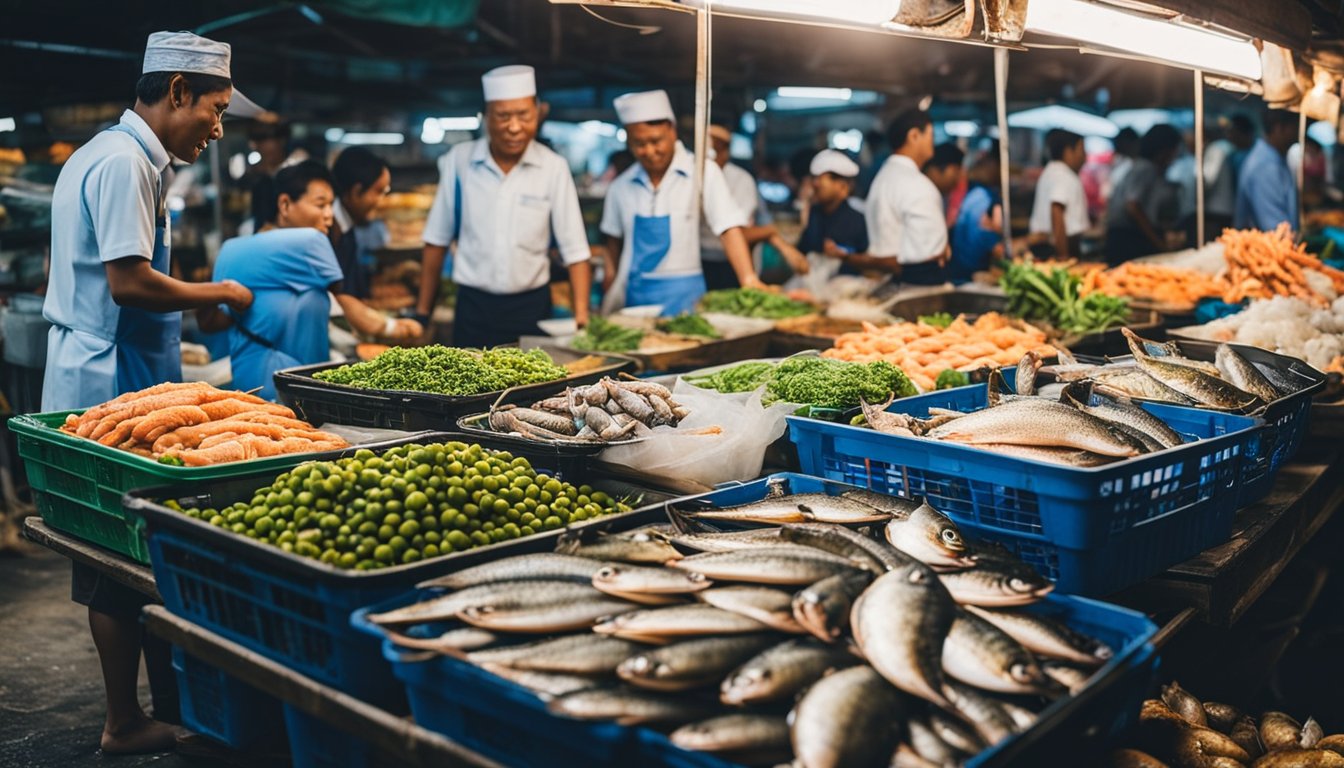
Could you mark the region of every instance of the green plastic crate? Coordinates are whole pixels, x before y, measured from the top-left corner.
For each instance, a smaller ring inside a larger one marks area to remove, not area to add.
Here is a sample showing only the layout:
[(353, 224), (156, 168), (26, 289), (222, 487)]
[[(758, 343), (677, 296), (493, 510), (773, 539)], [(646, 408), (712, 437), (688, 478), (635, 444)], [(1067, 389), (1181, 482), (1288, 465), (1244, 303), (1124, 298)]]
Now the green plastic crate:
[(124, 510), (121, 501), (123, 494), (133, 489), (199, 481), (213, 481), (270, 469), (281, 470), (319, 458), (322, 454), (309, 453), (284, 455), (205, 467), (182, 467), (166, 464), (60, 431), (60, 427), (70, 413), (80, 414), (82, 410), (16, 416), (7, 422), (15, 435), (38, 512), (50, 526), (148, 565), (150, 560), (143, 519)]

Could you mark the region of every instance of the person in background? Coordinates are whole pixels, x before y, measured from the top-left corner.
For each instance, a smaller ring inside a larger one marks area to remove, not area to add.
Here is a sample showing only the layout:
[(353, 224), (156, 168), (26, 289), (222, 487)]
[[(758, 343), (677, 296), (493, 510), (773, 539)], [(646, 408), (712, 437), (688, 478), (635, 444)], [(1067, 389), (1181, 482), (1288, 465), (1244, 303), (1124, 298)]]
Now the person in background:
[(867, 199), (873, 182), (879, 172), (888, 153), (885, 148), (886, 138), (881, 130), (870, 130), (865, 132), (863, 147), (863, 155), (867, 158), (866, 162), (861, 156), (860, 162), (863, 162), (860, 174), (856, 181), (854, 196), (861, 200)]
[(967, 182), (964, 166), (965, 152), (954, 142), (946, 142), (936, 146), (932, 157), (923, 169), (943, 197), (947, 224), (950, 229), (957, 217), (957, 212), (967, 191)]
[(1300, 162), (1303, 170), (1302, 205), (1305, 210), (1314, 210), (1329, 202), (1337, 202), (1338, 192), (1332, 185), (1332, 170), (1323, 147), (1317, 140), (1308, 135), (1305, 140), (1305, 156), (1300, 142), (1295, 144), (1287, 152), (1286, 161), (1291, 171), (1295, 174)]
[(994, 145), (977, 159), (967, 174), (969, 188), (951, 232), (952, 253), (948, 269), (948, 279), (957, 285), (969, 282), (975, 273), (987, 269), (996, 253), (1002, 255), (1001, 245), (1003, 228), (1000, 183), (1001, 164), (998, 147)]
[(1160, 124), (1152, 127), (1141, 139), (1139, 155), (1114, 191), (1108, 204), (1107, 217), (1106, 252), (1108, 263), (1114, 266), (1134, 258), (1164, 251), (1169, 247), (1166, 231), (1161, 225), (1160, 212), (1169, 196), (1164, 174), (1182, 147), (1182, 135), (1171, 125)]
[(627, 144), (638, 162), (612, 183), (604, 203), (600, 229), (607, 239), (603, 310), (609, 314), (625, 306), (660, 305), (665, 316), (692, 310), (707, 288), (701, 269), (698, 204), (709, 227), (717, 234), (740, 286), (747, 288), (764, 287), (753, 270), (751, 256), (743, 230), (748, 222), (734, 200), (718, 164), (705, 163), (700, 201), (695, 198), (695, 157), (677, 140), (674, 113), (665, 90), (625, 94), (614, 100), (614, 107), (627, 133)]
[(1140, 137), (1137, 131), (1129, 126), (1120, 130), (1112, 140), (1113, 150), (1111, 169), (1107, 185), (1107, 202), (1122, 182), (1125, 175), (1132, 167), (1139, 154), (1140, 144)]
[(1038, 180), (1029, 225), (1029, 234), (1046, 240), (1056, 258), (1063, 259), (1080, 257), (1080, 237), (1090, 226), (1087, 199), (1079, 172), (1086, 160), (1084, 137), (1070, 131), (1055, 129), (1046, 134), (1046, 148), (1050, 159)]
[[(1205, 209), (1206, 239), (1216, 239), (1226, 227), (1231, 226), (1235, 211), (1236, 197), (1236, 169), (1233, 157), (1238, 148), (1230, 138), (1233, 134), (1233, 126), (1228, 122), (1222, 135), (1207, 144), (1204, 154), (1203, 170), (1205, 181)], [(1192, 246), (1198, 245), (1193, 238), (1189, 241)], [(1205, 135), (1213, 136), (1211, 131)]]
[(1255, 144), (1257, 136), (1255, 125), (1249, 116), (1239, 113), (1231, 116), (1228, 135), (1229, 141), (1236, 147), (1231, 156), (1234, 173), (1234, 180), (1239, 181), (1241, 169)]
[[(805, 273), (808, 269), (806, 258), (780, 236), (760, 198), (756, 182), (752, 174), (730, 160), (731, 133), (724, 125), (710, 126), (709, 137), (714, 161), (722, 171), (732, 198), (749, 223), (743, 230), (749, 248), (763, 242), (768, 243), (776, 249), (795, 272)], [(709, 227), (707, 221), (701, 220), (701, 261), (707, 288), (713, 290), (739, 287), (736, 274), (728, 261), (719, 238)]]
[(250, 165), (242, 182), (251, 191), (250, 215), (239, 228), (239, 235), (248, 235), (259, 231), (268, 221), (266, 212), (274, 207), (275, 191), (272, 178), (282, 167), (309, 159), (305, 149), (290, 147), (291, 127), (288, 122), (268, 112), (263, 118), (251, 121), (247, 129), (249, 149), (258, 155), (257, 164)]
[(935, 285), (944, 282), (943, 270), (949, 254), (948, 235), (942, 197), (934, 183), (920, 171), (933, 156), (933, 128), (928, 112), (912, 109), (898, 115), (891, 124), (888, 137), (894, 152), (884, 163), (873, 183), (866, 205), (866, 220), (869, 237), (869, 253), (851, 258), (854, 266), (864, 270), (874, 269), (897, 274), (903, 282), (919, 285)]
[(1298, 227), (1298, 192), (1294, 175), (1285, 158), (1289, 148), (1297, 141), (1299, 116), (1289, 110), (1266, 110), (1264, 121), (1264, 136), (1256, 140), (1239, 173), (1234, 222), (1234, 226), (1240, 229), (1251, 228), (1272, 231), (1285, 221), (1296, 232)]
[(860, 270), (849, 262), (850, 256), (867, 253), (868, 239), (865, 217), (859, 201), (852, 196), (860, 169), (858, 164), (843, 152), (827, 149), (816, 154), (810, 165), (810, 174), (813, 180), (814, 200), (804, 229), (797, 244), (797, 250), (803, 253), (820, 253), (841, 261), (840, 274), (859, 274)]
[(374, 215), (380, 203), (390, 190), (390, 168), (383, 159), (363, 147), (355, 146), (343, 150), (333, 163), (332, 172), (337, 197), (333, 205), (333, 225), (330, 235), (343, 275), (343, 289), (346, 294), (361, 299), (369, 298), (374, 250), (386, 241), (385, 232), (381, 243), (376, 233), (378, 226), (374, 222)]
[(482, 76), (486, 137), (455, 146), (439, 160), (441, 178), (424, 231), (425, 247), (417, 312), (425, 319), (432, 313), (449, 244), (458, 243), (451, 270), (458, 292), (452, 340), (455, 346), (486, 347), (517, 342), (521, 336), (541, 334), (537, 323), (552, 314), (549, 250), (554, 239), (568, 272), (575, 320), (583, 328), (589, 320), (591, 296), (591, 254), (573, 177), (564, 158), (535, 141), (540, 119), (535, 72), (531, 66), (511, 65), (490, 70)]
[[(229, 46), (185, 32), (154, 32), (148, 38), (134, 106), (124, 112), (117, 124), (89, 139), (62, 167), (53, 190), (49, 279), (42, 314), (51, 323), (42, 393), (43, 412), (85, 409), (147, 387), (182, 380), (180, 339), (181, 311), (221, 303), (243, 311), (254, 300), (250, 291), (236, 283), (186, 283), (171, 277), (166, 195), (171, 160), (194, 164), (211, 143), (223, 137), (222, 117), (232, 104), (256, 107), (232, 89)], [(72, 600), (85, 606), (104, 681), (107, 711), (99, 743), (106, 754), (165, 751), (173, 746), (177, 729), (148, 717), (139, 703), (137, 686), (142, 645), (140, 610), (149, 599), (87, 565), (72, 563)]]

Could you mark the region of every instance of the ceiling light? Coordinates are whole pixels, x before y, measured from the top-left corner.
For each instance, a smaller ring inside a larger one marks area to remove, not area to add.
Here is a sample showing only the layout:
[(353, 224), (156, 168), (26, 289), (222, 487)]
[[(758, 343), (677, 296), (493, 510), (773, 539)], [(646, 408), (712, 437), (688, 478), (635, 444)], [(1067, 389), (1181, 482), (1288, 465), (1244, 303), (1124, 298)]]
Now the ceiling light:
[(778, 87), (776, 92), (778, 96), (788, 98), (798, 98), (822, 100), (849, 101), (854, 93), (848, 88), (807, 87), (789, 86)]
[(891, 21), (900, 12), (901, 0), (713, 0), (709, 3), (702, 0), (684, 0), (687, 4), (724, 11), (746, 13), (769, 18), (800, 18), (866, 25), (878, 25)]

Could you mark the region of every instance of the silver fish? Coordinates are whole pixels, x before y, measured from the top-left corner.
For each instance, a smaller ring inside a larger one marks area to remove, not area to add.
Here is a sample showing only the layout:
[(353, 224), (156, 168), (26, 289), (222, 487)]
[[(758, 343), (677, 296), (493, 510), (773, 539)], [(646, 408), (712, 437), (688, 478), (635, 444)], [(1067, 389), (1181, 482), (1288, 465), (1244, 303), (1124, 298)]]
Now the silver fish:
[(970, 447), (1020, 458), (1076, 467), (1094, 467), (1112, 463), (1119, 460), (1117, 457), (1104, 456), (1088, 451), (1071, 448), (1004, 444), (975, 444)]
[(726, 552), (773, 546), (778, 546), (782, 541), (779, 528), (754, 528), (737, 531), (694, 533), (677, 533), (669, 536), (669, 541), (680, 547), (701, 552)]
[(991, 623), (963, 611), (958, 613), (942, 647), (942, 663), (945, 672), (953, 678), (988, 691), (1013, 694), (1034, 694), (1054, 691), (1056, 686), (1045, 674), (1027, 649)]
[(859, 659), (843, 649), (818, 643), (811, 640), (790, 640), (769, 648), (744, 663), (724, 678), (720, 690), (720, 700), (725, 704), (736, 706), (791, 699), (799, 692), (831, 670), (859, 664)]
[(1105, 422), (1061, 403), (1032, 398), (1028, 398), (969, 414), (930, 432), (929, 437), (966, 443), (1003, 443), (1025, 445), (1070, 447), (1109, 456), (1126, 457), (1138, 455), (1141, 451), (1132, 440), (1115, 432)]
[(796, 546), (765, 548), (735, 552), (698, 554), (668, 564), (673, 568), (700, 573), (711, 579), (765, 584), (798, 585), (810, 584), (838, 572), (860, 568), (853, 561), (819, 550)]
[(940, 706), (949, 705), (942, 692), (943, 672), (940, 658), (943, 642), (956, 615), (956, 606), (934, 572), (921, 562), (880, 575), (853, 604), (850, 623), (854, 639), (871, 665), (885, 678), (900, 689)]
[(639, 644), (611, 637), (595, 636), (587, 632), (523, 644), (483, 650), (468, 654), (467, 660), (479, 665), (491, 664), (525, 670), (581, 675), (611, 675), (622, 661), (640, 650)]
[(940, 568), (959, 568), (971, 566), (975, 563), (968, 558), (966, 545), (958, 527), (950, 518), (925, 503), (904, 520), (891, 520), (885, 525), (884, 534), (888, 543), (898, 550), (928, 565)]
[[(492, 604), (469, 606), (458, 613), (458, 618), (464, 622), (485, 629), (506, 632), (540, 634), (572, 631), (588, 628), (601, 619), (635, 610), (638, 605), (594, 591), (599, 597), (578, 598), (571, 601), (548, 602), (538, 603), (531, 598), (520, 595), (511, 600), (496, 600)], [(527, 590), (516, 590), (521, 594)]]
[(520, 594), (536, 599), (539, 604), (586, 599), (602, 595), (589, 584), (563, 581), (530, 581), (525, 590), (520, 590), (516, 584), (500, 582), (477, 585), (431, 599), (379, 614), (370, 614), (367, 619), (381, 625), (391, 625), (424, 623), (451, 619), (468, 607), (492, 604), (496, 601), (511, 601)]
[(863, 571), (850, 571), (827, 577), (799, 591), (792, 599), (792, 610), (794, 618), (803, 629), (824, 642), (830, 643), (837, 642), (848, 627), (853, 603), (873, 579), (874, 574)]
[(678, 571), (665, 568), (648, 567), (625, 564), (613, 564), (601, 567), (591, 578), (593, 587), (609, 594), (624, 594), (685, 595), (708, 589), (713, 583), (699, 573)]
[[(839, 496), (867, 505), (887, 514), (896, 519), (903, 519), (924, 504), (923, 500), (913, 500), (862, 489), (855, 489), (842, 492)], [(955, 416), (965, 415), (955, 411)]]
[(839, 525), (819, 523), (796, 523), (782, 526), (778, 534), (783, 540), (819, 549), (861, 564), (877, 574), (910, 563), (911, 556), (862, 534)]
[(1126, 396), (1143, 399), (1182, 405), (1191, 405), (1195, 403), (1193, 399), (1169, 387), (1151, 376), (1137, 366), (1119, 365), (1107, 367), (1087, 377), (1103, 387)]
[(790, 496), (765, 500), (744, 506), (693, 513), (689, 515), (695, 519), (776, 524), (807, 522), (816, 522), (850, 524), (884, 521), (890, 516), (864, 504), (840, 497), (823, 494), (797, 494)]
[(713, 708), (699, 701), (678, 699), (661, 693), (641, 690), (630, 686), (587, 689), (559, 696), (548, 704), (548, 710), (553, 714), (579, 720), (608, 720), (627, 726), (654, 723), (685, 723), (701, 719), (713, 713)]
[(1069, 403), (1084, 412), (1102, 419), (1143, 439), (1151, 451), (1183, 445), (1184, 441), (1180, 435), (1163, 421), (1141, 407), (1124, 398), (1113, 401), (1104, 398), (1096, 404), (1090, 403), (1090, 392), (1082, 388), (1074, 389), (1074, 384), (1065, 390), (1064, 396)]
[(1034, 653), (1043, 656), (1095, 668), (1102, 665), (1114, 655), (1112, 649), (1099, 641), (1076, 632), (1061, 622), (1030, 612), (967, 606), (967, 610), (998, 627)]
[(793, 594), (783, 590), (760, 586), (738, 585), (734, 586), (719, 586), (697, 593), (696, 597), (704, 603), (756, 620), (778, 631), (794, 634), (801, 634), (807, 631), (795, 619), (792, 608)]
[(907, 724), (909, 744), (920, 757), (937, 766), (961, 765), (970, 755), (949, 745), (922, 720), (918, 718), (912, 718)]
[(920, 755), (907, 742), (900, 742), (890, 760), (889, 768), (945, 768), (945, 766), (927, 760)]
[(561, 538), (556, 547), (557, 552), (584, 558), (606, 561), (615, 561), (639, 564), (660, 565), (670, 560), (680, 559), (682, 555), (657, 530), (641, 529), (635, 531), (599, 536), (595, 541), (587, 542), (577, 536)]
[(593, 689), (609, 683), (609, 677), (599, 677), (516, 669), (508, 666), (491, 664), (482, 666), (488, 672), (523, 687), (531, 690), (544, 700), (548, 700), (576, 692)]
[(958, 604), (988, 607), (1009, 607), (1027, 605), (1038, 601), (1054, 590), (1054, 584), (1024, 565), (978, 559), (976, 567), (962, 571), (938, 574), (940, 579)]
[(1217, 348), (1215, 358), (1217, 369), (1225, 379), (1241, 389), (1258, 397), (1266, 403), (1270, 403), (1284, 396), (1259, 369), (1229, 345), (1221, 343)]
[(769, 629), (765, 624), (745, 616), (700, 603), (639, 610), (622, 614), (594, 627), (593, 632), (644, 642), (660, 643), (691, 636), (761, 633)]
[(1121, 329), (1125, 333), (1139, 368), (1165, 385), (1204, 405), (1231, 410), (1238, 410), (1251, 407), (1259, 403), (1259, 398), (1242, 390), (1218, 377), (1187, 366), (1175, 364), (1163, 358), (1156, 358), (1145, 354), (1141, 346), (1127, 329)]
[(992, 746), (1020, 731), (1020, 726), (1000, 703), (973, 687), (952, 681), (947, 681), (943, 690), (950, 703), (949, 709), (958, 713), (971, 725), (985, 742)]
[(493, 644), (499, 640), (499, 635), (474, 627), (461, 627), (449, 630), (433, 638), (424, 638), (408, 636), (391, 630), (384, 630), (390, 639), (402, 647), (435, 651), (449, 655), (476, 650)]
[(936, 735), (951, 747), (969, 755), (976, 755), (987, 746), (984, 741), (967, 723), (934, 709), (928, 714), (927, 724)]
[(644, 606), (660, 607), (687, 603), (688, 595), (670, 594), (623, 592), (606, 588), (605, 593), (614, 597)]
[(671, 644), (663, 647), (641, 651), (621, 662), (616, 671), (621, 678), (630, 684), (646, 689), (671, 692), (688, 690), (718, 683), (729, 672), (748, 659), (777, 642), (776, 638), (766, 635), (739, 635), (695, 638)]
[(790, 730), (785, 717), (765, 714), (729, 714), (685, 725), (669, 734), (669, 741), (684, 749), (714, 753), (750, 754), (753, 764), (786, 760), (791, 756)]
[(572, 580), (580, 582), (587, 581), (603, 565), (590, 559), (555, 553), (535, 553), (506, 558), (485, 563), (422, 582), (416, 586), (422, 588), (445, 588), (454, 590), (487, 583), (529, 580)]
[(1033, 726), (1038, 718), (1035, 713), (1018, 704), (998, 697), (996, 700), (999, 706), (1010, 718), (1019, 732), (1025, 731)]
[(902, 702), (899, 693), (871, 667), (860, 665), (826, 675), (808, 690), (789, 715), (794, 753), (800, 764), (809, 768), (885, 768), (900, 734)]
[(1046, 675), (1067, 689), (1071, 693), (1076, 694), (1086, 686), (1092, 675), (1092, 671), (1056, 661), (1047, 661), (1042, 664), (1042, 668)]

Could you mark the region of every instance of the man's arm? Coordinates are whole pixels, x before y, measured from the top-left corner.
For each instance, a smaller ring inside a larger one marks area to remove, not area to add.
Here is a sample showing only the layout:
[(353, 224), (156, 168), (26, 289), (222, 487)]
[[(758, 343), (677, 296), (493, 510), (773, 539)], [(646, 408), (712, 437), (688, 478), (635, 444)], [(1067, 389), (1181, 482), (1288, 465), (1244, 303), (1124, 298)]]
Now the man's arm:
[(105, 271), (113, 300), (117, 305), (156, 312), (174, 312), (221, 304), (225, 304), (236, 310), (245, 310), (251, 305), (253, 297), (251, 291), (235, 281), (203, 283), (189, 283), (175, 279), (154, 270), (149, 260), (141, 257), (129, 257), (104, 262)]
[(423, 328), (418, 321), (406, 318), (390, 319), (368, 306), (359, 299), (348, 294), (333, 293), (351, 327), (365, 336), (397, 340), (416, 339), (423, 333)]
[(571, 287), (574, 317), (579, 327), (587, 326), (589, 320), (591, 297), (592, 274), (591, 263), (587, 260), (568, 265), (569, 280)]
[(760, 288), (764, 285), (759, 279), (755, 272), (749, 248), (742, 227), (732, 227), (725, 231), (719, 236), (728, 260), (733, 269), (742, 288)]
[(603, 256), (604, 260), (603, 291), (604, 295), (610, 291), (616, 277), (623, 248), (623, 239), (611, 236), (606, 238), (606, 248)]
[(1065, 216), (1066, 205), (1055, 201), (1051, 206), (1052, 241), (1058, 258), (1066, 258), (1070, 255), (1068, 235)]
[(440, 285), (441, 275), (448, 247), (425, 244), (422, 255), (421, 278), (416, 312), (419, 317), (432, 317), (435, 302)]

